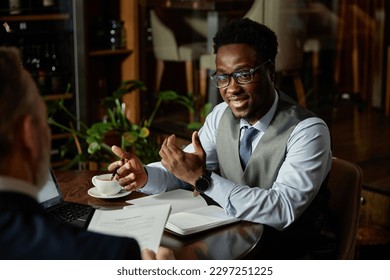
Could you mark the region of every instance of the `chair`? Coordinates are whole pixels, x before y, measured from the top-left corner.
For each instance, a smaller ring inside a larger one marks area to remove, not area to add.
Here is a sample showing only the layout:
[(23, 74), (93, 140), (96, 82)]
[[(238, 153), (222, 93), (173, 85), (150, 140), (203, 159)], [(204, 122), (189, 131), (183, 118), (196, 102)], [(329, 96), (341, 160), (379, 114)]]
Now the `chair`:
[(330, 173), (328, 184), (331, 196), (330, 201), (330, 210), (336, 220), (336, 224), (339, 241), (337, 252), (337, 259), (354, 259), (358, 228), (362, 183), (362, 171), (360, 167), (353, 163), (345, 160), (333, 157), (332, 162), (332, 167)]
[(156, 14), (154, 10), (150, 10), (150, 14), (153, 43), (153, 50), (157, 61), (156, 76), (156, 91), (159, 91), (164, 70), (164, 61), (185, 62), (186, 82), (188, 93), (194, 93), (194, 61), (198, 61), (201, 54), (206, 53), (206, 42), (195, 42), (195, 43), (179, 45), (172, 30), (165, 24), (161, 20)]
[(208, 78), (207, 71), (210, 70), (215, 70), (215, 59), (216, 55), (212, 53), (213, 54), (204, 54), (200, 56), (200, 63), (199, 61), (200, 69), (199, 78), (200, 82), (200, 86), (199, 90), (200, 94), (200, 98), (199, 103), (201, 104), (205, 104), (207, 100), (207, 88), (209, 80)]
[[(304, 87), (299, 72), (303, 58), (303, 49), (299, 35), (288, 30), (286, 30), (290, 24), (282, 24), (282, 20), (284, 23), (287, 19), (291, 19), (295, 16), (294, 12), (290, 11), (287, 14), (286, 1), (280, 0), (255, 0), (250, 8), (244, 16), (245, 17), (263, 24), (272, 29), (277, 35), (279, 43), (279, 47), (275, 62), (276, 72), (285, 75), (292, 76), (298, 103), (305, 107), (306, 107), (306, 101)], [(203, 100), (207, 94), (207, 78), (205, 82), (203, 77), (207, 77), (207, 69), (215, 70), (215, 54), (205, 54), (200, 56), (200, 94)]]

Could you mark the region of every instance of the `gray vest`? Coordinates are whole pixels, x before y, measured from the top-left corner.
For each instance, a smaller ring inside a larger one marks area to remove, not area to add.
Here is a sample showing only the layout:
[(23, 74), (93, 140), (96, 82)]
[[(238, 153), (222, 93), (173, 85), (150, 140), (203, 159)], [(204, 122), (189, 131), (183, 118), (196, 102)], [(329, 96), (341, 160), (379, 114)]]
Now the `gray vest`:
[[(267, 189), (271, 188), (278, 174), (280, 167), (285, 160), (287, 143), (288, 138), (295, 127), (300, 121), (315, 115), (311, 112), (300, 107), (291, 99), (283, 93), (279, 92), (279, 102), (273, 119), (254, 151), (244, 171), (242, 169), (239, 158), (239, 146), (240, 122), (233, 115), (230, 108), (226, 108), (219, 125), (216, 138), (216, 142), (219, 165), (221, 176), (238, 184)], [(329, 210), (328, 203), (330, 195), (327, 185), (328, 175), (322, 184), (318, 193), (306, 210), (296, 221), (283, 231), (278, 233), (272, 228), (265, 226), (264, 236), (268, 236), (267, 244), (303, 244), (301, 250), (306, 251), (309, 247), (313, 246), (311, 250), (315, 254), (315, 245), (319, 248), (330, 246), (330, 252), (332, 252), (333, 244), (335, 244), (334, 223)], [(271, 251), (274, 249), (264, 248), (263, 249)], [(285, 243), (280, 243), (283, 239)], [(283, 249), (288, 251), (287, 247)]]
[(292, 131), (299, 122), (315, 115), (309, 111), (297, 106), (296, 102), (283, 93), (279, 92), (279, 102), (274, 117), (266, 131), (253, 152), (244, 172), (240, 166), (239, 151), (240, 121), (234, 117), (229, 107), (227, 107), (220, 121), (216, 138), (216, 144), (220, 171), (222, 177), (242, 185), (257, 186), (264, 189), (270, 189), (285, 158), (286, 154), (287, 141)]

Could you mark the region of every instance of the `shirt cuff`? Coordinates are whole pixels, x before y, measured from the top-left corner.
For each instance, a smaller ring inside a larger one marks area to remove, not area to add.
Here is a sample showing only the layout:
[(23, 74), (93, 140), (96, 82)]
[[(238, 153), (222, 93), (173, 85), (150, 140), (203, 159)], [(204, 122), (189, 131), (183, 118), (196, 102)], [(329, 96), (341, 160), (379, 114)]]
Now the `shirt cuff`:
[(223, 207), (228, 214), (232, 214), (230, 213), (229, 212), (229, 208), (230, 202), (229, 197), (235, 186), (235, 183), (232, 182), (220, 176), (213, 172), (211, 177), (212, 179), (212, 183), (211, 188), (205, 192), (206, 195), (210, 197), (222, 207)]
[(141, 192), (147, 194), (154, 194), (162, 192), (165, 192), (165, 188), (164, 184), (161, 184), (160, 173), (162, 172), (157, 168), (148, 166), (144, 166), (145, 169), (148, 175), (148, 179), (147, 182), (144, 187), (139, 190)]

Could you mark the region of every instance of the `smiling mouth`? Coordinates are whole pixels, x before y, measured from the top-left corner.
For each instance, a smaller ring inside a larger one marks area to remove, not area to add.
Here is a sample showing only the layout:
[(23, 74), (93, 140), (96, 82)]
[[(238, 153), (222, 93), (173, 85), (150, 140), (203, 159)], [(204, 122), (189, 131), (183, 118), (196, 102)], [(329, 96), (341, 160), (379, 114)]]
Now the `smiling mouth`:
[(248, 99), (250, 98), (246, 95), (233, 95), (229, 97), (228, 100), (232, 102), (243, 101)]

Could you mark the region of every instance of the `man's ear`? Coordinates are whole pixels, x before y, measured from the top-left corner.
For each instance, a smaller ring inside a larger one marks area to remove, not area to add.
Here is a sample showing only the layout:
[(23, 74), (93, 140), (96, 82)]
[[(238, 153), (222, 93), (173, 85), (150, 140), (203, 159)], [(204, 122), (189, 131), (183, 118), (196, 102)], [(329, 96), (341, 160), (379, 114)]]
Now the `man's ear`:
[(36, 145), (38, 145), (36, 135), (36, 126), (34, 125), (34, 121), (32, 116), (31, 115), (27, 115), (23, 117), (21, 131), (20, 130), (22, 140), (26, 150), (27, 150), (30, 155), (32, 159), (36, 159), (39, 147)]
[(275, 63), (271, 62), (270, 62), (268, 67), (268, 71), (269, 77), (272, 82), (275, 82), (275, 71), (276, 73), (275, 67)]

